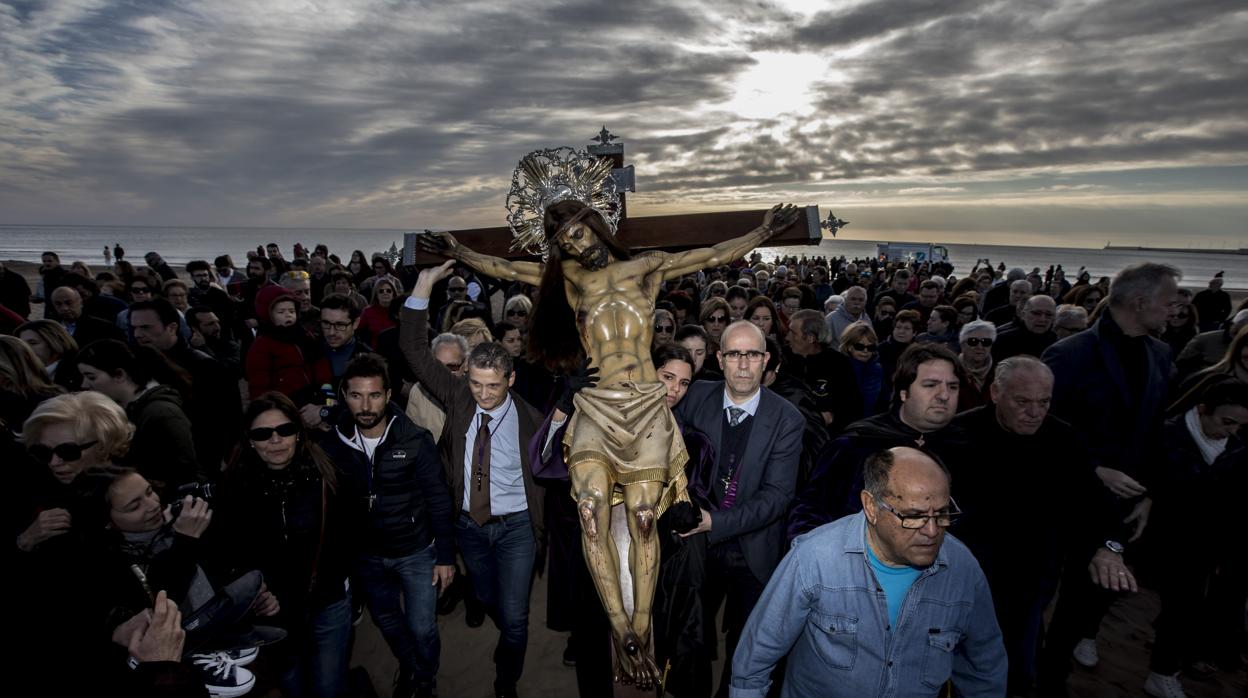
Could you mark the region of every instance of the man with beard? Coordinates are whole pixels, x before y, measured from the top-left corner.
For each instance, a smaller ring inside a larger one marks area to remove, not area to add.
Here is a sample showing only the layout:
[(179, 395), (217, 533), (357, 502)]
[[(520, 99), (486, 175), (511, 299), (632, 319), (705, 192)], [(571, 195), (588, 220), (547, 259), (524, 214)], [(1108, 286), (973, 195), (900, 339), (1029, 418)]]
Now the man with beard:
[(271, 278), (272, 265), (266, 257), (256, 257), (249, 260), (246, 268), (247, 280), (241, 283), (238, 294), (241, 299), (238, 315), (244, 332), (240, 334), (246, 346), (249, 342), (255, 329), (259, 326), (260, 322), (254, 311), (256, 295), (264, 287), (275, 285)]
[(206, 306), (210, 308), (221, 323), (223, 335), (227, 338), (231, 338), (234, 316), (234, 303), (226, 292), (212, 284), (212, 269), (206, 260), (194, 260), (186, 264), (186, 270), (190, 276), (193, 284), (189, 291), (188, 300), (190, 306)]
[[(965, 431), (968, 449), (949, 463), (959, 504), (964, 513), (952, 530), (973, 551), (987, 578), (1009, 657), (1010, 695), (1027, 693), (1036, 673), (1036, 661), (1043, 634), (1043, 614), (1056, 591), (1064, 566), (1070, 579), (1085, 582), (1090, 574), (1094, 583), (1110, 591), (1135, 591), (1135, 579), (1122, 561), (1122, 525), (1112, 517), (1113, 500), (1095, 476), (1085, 445), (1070, 426), (1049, 414), (1054, 375), (1043, 362), (1029, 356), (1015, 356), (997, 365), (989, 404), (958, 415), (953, 424)], [(1056, 509), (1058, 502), (1062, 513), (1052, 516), (1033, 514)], [(1001, 459), (985, 458), (983, 454), (1007, 454)]]
[(224, 336), (222, 324), (219, 318), (212, 309), (206, 306), (194, 306), (185, 313), (186, 320), (192, 332), (189, 342), (192, 347), (204, 352), (221, 363), (224, 368), (235, 378), (241, 377), (241, 348), (239, 342)]
[[(659, 545), (655, 523), (671, 503), (686, 500), (684, 466), (688, 456), (649, 355), (656, 297), (665, 280), (736, 260), (797, 220), (800, 211), (791, 205), (771, 208), (758, 229), (708, 248), (673, 254), (655, 250), (634, 258), (614, 238), (614, 225), (594, 203), (564, 196), (549, 204), (517, 204), (515, 214), (531, 214), (523, 226), (512, 225), (517, 245), (547, 252), (547, 263), (513, 262), (467, 250), (444, 232), (422, 235), (422, 244), (432, 252), (461, 261), (482, 274), (504, 281), (537, 284), (542, 302), (535, 309), (530, 332), (530, 353), (550, 368), (570, 371), (586, 356), (599, 371), (599, 386), (579, 391), (564, 442), (572, 487), (581, 519), (586, 558), (611, 624), (620, 680), (647, 690), (661, 680), (650, 650), (651, 603), (657, 578)], [(625, 609), (620, 582), (620, 560), (610, 533), (611, 506), (624, 503), (630, 536), (634, 604), (631, 619)], [(526, 177), (527, 186), (538, 186), (531, 172), (572, 163), (542, 161), (544, 150), (526, 157), (516, 172)], [(608, 162), (587, 156), (565, 171), (577, 176), (586, 172), (609, 179)], [(601, 180), (587, 184), (587, 188), (601, 187)]]
[(900, 356), (895, 375), (893, 409), (886, 413), (854, 422), (820, 454), (808, 483), (800, 483), (790, 516), (788, 529), (790, 539), (861, 509), (859, 494), (863, 485), (862, 467), (867, 456), (878, 451), (899, 446), (918, 448), (943, 460), (951, 455), (964, 441), (962, 429), (949, 425), (955, 416), (963, 370), (956, 356), (944, 345), (924, 344), (911, 346)]
[(387, 365), (377, 354), (362, 354), (352, 359), (343, 371), (340, 394), (346, 407), (335, 428), (321, 440), (323, 448), (343, 473), (341, 494), (353, 532), (352, 539), (361, 545), (355, 572), (373, 618), (399, 663), (400, 671), (394, 696), (434, 697), (440, 652), (436, 610), (437, 597), (453, 580), (455, 553), (451, 499), (440, 459), (430, 432), (412, 423), (391, 400)]

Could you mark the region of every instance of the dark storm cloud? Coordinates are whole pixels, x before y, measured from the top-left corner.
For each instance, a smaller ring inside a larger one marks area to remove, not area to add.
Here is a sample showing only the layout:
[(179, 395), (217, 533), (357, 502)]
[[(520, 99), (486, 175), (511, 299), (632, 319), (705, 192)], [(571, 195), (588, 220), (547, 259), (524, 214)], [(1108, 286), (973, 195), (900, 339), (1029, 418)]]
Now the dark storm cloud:
[[(24, 219), (141, 222), (402, 225), (406, 221), (495, 222), (516, 160), (531, 148), (584, 143), (603, 123), (625, 138), (647, 201), (741, 201), (788, 191), (812, 197), (846, 186), (872, 191), (891, 179), (913, 196), (959, 190), (965, 179), (1022, 178), (1033, 172), (1239, 164), (1248, 159), (1246, 15), (1240, 2), (1007, 2), (868, 0), (804, 16), (773, 2), (631, 2), (327, 3), (315, 14), (299, 3), (274, 0), (261, 11), (241, 0), (172, 3), (65, 0), (0, 6), (0, 61), (12, 71), (0, 79), (0, 209)], [(826, 69), (802, 77), (812, 96), (794, 100), (791, 113), (744, 119), (730, 110), (737, 78), (774, 51), (811, 53)]]

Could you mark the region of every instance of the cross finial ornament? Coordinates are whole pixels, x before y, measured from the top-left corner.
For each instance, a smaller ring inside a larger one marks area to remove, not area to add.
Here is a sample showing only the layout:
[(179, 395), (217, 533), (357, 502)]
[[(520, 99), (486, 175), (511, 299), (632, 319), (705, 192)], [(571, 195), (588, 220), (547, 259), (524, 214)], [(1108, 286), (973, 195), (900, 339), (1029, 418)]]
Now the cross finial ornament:
[(611, 143), (611, 141), (618, 139), (618, 136), (611, 133), (608, 130), (604, 125), (595, 138), (591, 139), (603, 145), (607, 145)]
[(826, 220), (821, 223), (821, 227), (829, 231), (834, 238), (839, 230), (849, 224), (849, 221), (843, 220), (838, 218), (830, 211)]

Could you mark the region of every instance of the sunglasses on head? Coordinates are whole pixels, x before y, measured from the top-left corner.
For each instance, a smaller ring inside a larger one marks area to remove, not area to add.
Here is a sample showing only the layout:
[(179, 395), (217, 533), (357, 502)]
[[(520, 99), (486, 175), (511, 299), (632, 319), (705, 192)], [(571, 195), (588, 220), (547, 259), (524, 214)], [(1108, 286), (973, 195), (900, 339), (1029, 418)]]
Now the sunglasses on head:
[(287, 422), (273, 427), (261, 427), (253, 428), (248, 431), (249, 440), (261, 442), (270, 440), (274, 433), (284, 438), (296, 435), (299, 431), (299, 426), (292, 422)]
[(971, 347), (977, 347), (981, 346), (987, 348), (993, 347), (994, 340), (990, 338), (982, 338), (972, 337), (965, 340), (963, 343)]
[(850, 344), (854, 350), (859, 351), (874, 353), (877, 351), (877, 344), (870, 344), (855, 342)]
[(57, 456), (64, 462), (74, 462), (81, 458), (85, 450), (95, 445), (98, 441), (92, 441), (80, 444), (69, 442), (60, 444), (52, 448), (41, 444), (31, 445), (28, 450), (30, 456), (42, 464), (46, 465), (50, 463), (53, 455)]

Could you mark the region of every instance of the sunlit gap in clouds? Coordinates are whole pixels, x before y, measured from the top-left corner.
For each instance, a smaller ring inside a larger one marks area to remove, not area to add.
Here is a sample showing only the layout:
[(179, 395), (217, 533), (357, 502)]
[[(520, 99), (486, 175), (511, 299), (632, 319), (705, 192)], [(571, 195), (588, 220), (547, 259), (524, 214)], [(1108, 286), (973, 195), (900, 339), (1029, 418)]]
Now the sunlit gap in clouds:
[(813, 83), (824, 79), (827, 68), (826, 60), (818, 55), (784, 52), (755, 52), (750, 57), (757, 62), (736, 76), (731, 87), (732, 97), (724, 102), (712, 105), (713, 109), (726, 111), (744, 119), (774, 119), (787, 115), (803, 116), (812, 113), (815, 96), (812, 90)]

